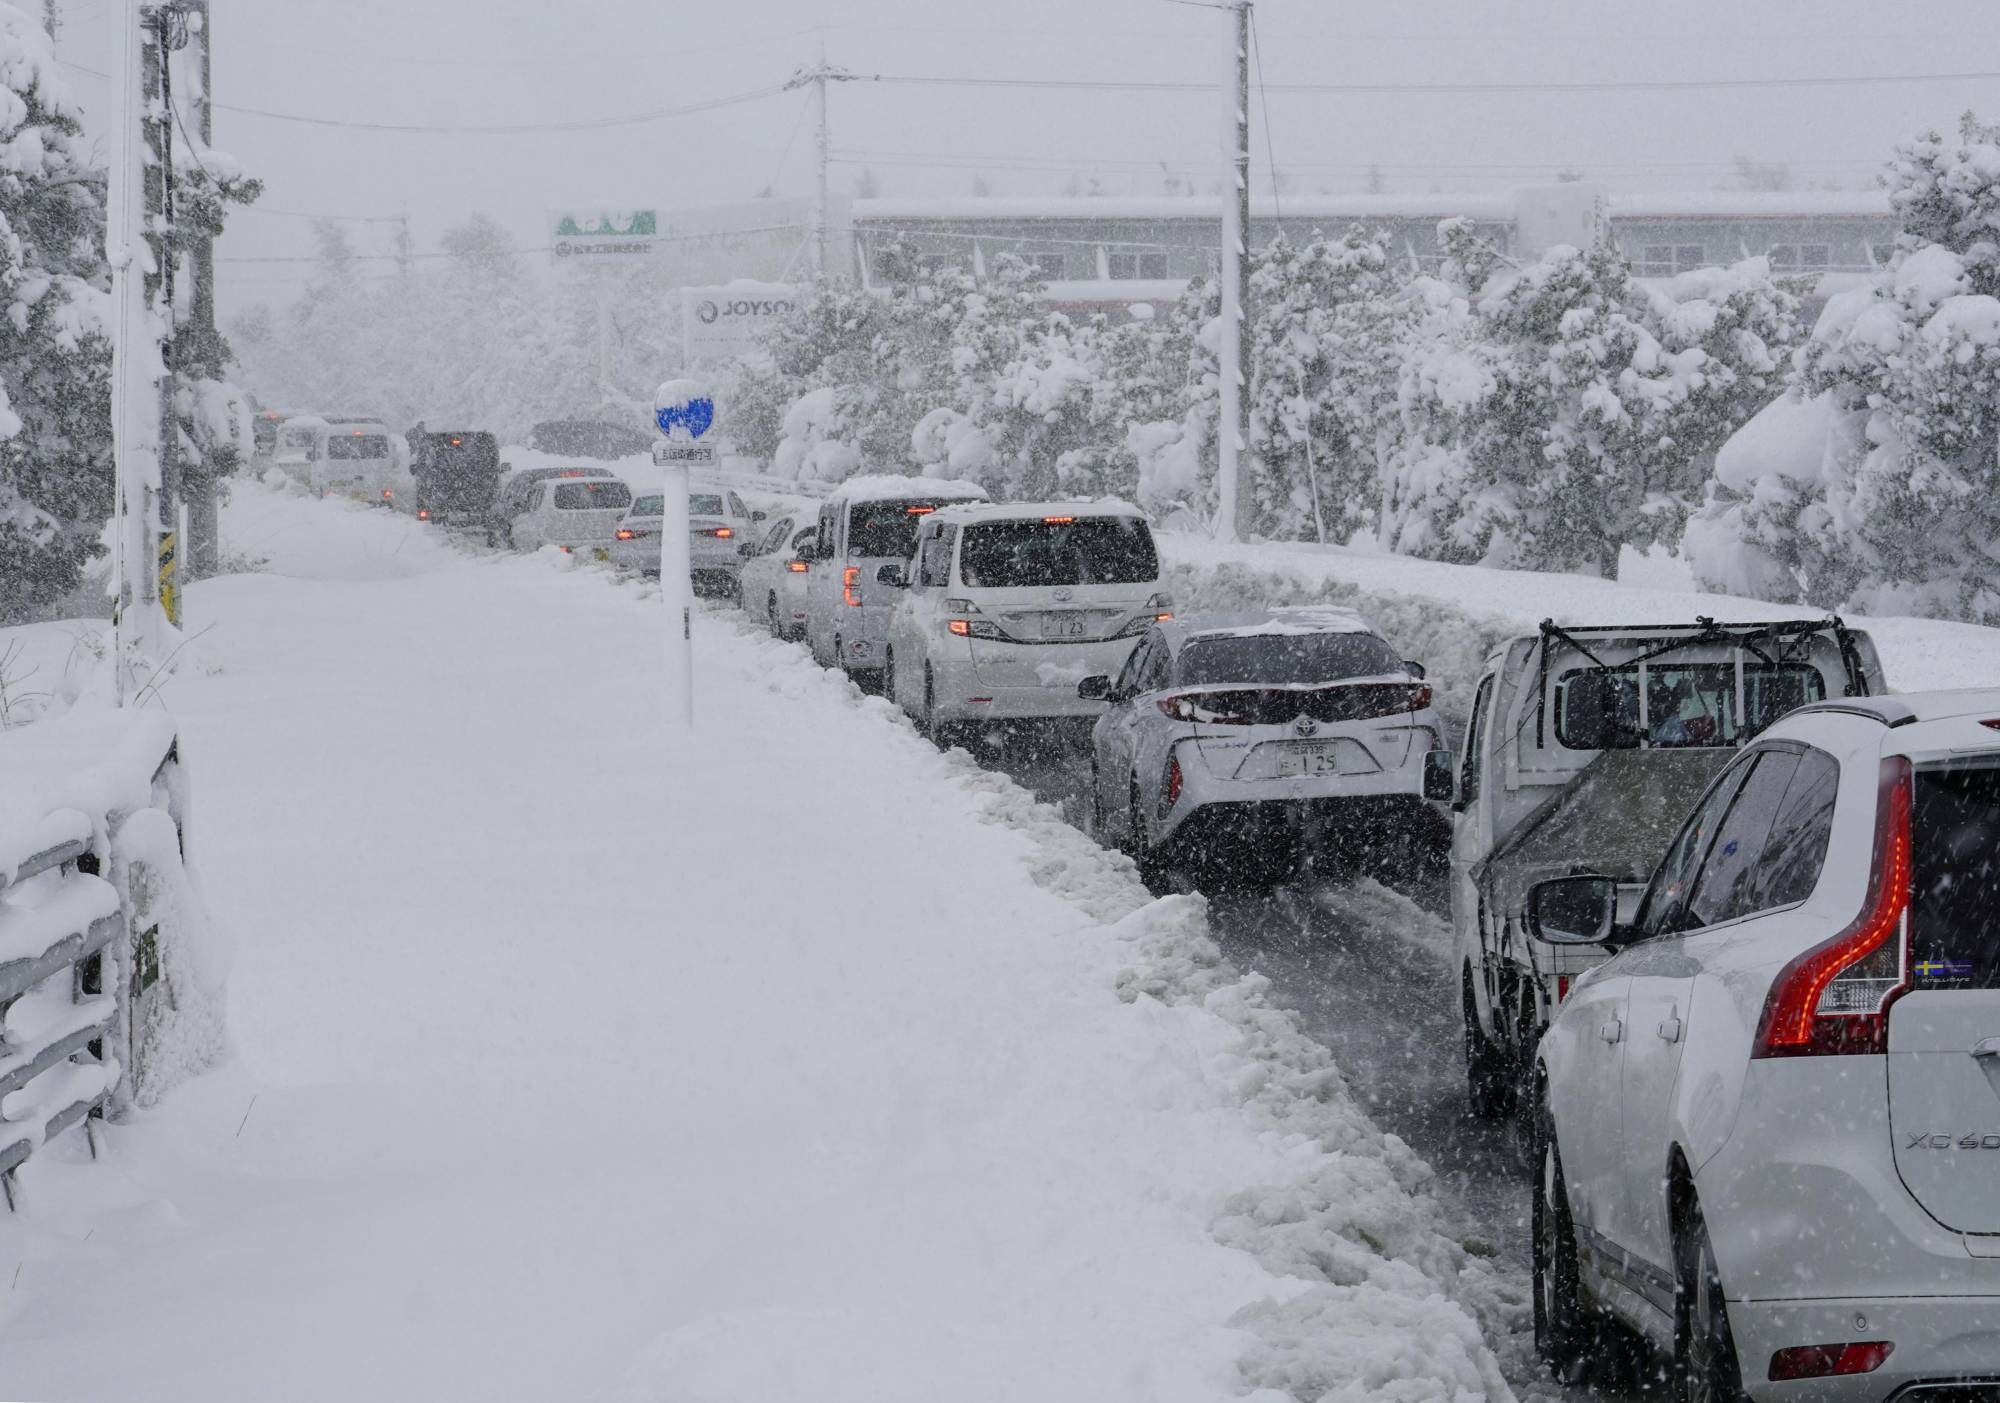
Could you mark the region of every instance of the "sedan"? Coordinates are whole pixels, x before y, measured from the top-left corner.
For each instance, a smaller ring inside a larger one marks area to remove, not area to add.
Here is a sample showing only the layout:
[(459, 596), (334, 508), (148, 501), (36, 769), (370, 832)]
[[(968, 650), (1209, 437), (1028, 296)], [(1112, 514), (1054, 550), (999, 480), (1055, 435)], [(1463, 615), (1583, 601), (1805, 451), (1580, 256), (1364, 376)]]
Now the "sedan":
[(740, 606), (754, 618), (761, 619), (774, 637), (784, 640), (803, 638), (807, 616), (806, 581), (812, 565), (816, 527), (810, 523), (800, 527), (796, 518), (787, 515), (772, 523), (771, 528), (743, 546), (739, 580)]

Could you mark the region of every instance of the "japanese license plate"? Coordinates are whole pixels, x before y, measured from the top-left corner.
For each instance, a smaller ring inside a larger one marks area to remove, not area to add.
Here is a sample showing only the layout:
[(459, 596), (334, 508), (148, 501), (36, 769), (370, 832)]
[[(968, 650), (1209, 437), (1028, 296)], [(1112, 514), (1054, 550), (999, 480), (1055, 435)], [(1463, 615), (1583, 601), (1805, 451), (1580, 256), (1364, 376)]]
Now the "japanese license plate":
[(1042, 637), (1046, 640), (1080, 640), (1090, 637), (1086, 619), (1081, 615), (1057, 613), (1043, 614), (1042, 627)]

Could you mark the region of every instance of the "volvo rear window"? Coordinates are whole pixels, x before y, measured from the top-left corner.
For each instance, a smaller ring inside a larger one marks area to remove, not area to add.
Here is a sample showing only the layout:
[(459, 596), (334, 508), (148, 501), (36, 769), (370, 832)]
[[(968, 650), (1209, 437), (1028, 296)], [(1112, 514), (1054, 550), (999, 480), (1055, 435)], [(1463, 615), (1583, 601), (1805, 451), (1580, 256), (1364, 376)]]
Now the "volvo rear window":
[(1641, 708), (1638, 666), (1578, 669), (1563, 673), (1555, 686), (1555, 733), (1565, 748), (1589, 750), (1676, 747), (1698, 748), (1741, 745), (1796, 707), (1825, 698), (1824, 682), (1816, 668), (1803, 665), (1747, 665), (1743, 672), (1744, 702), (1739, 715), (1736, 693), (1737, 667), (1731, 662), (1677, 662), (1665, 658), (1647, 666), (1645, 707)]
[(1158, 557), (1145, 521), (1121, 516), (1035, 521), (1005, 521), (970, 525), (963, 530), (959, 569), (964, 585), (974, 588), (1040, 587), (1147, 583), (1158, 579)]
[(1246, 684), (1315, 684), (1404, 672), (1403, 663), (1388, 642), (1370, 633), (1301, 633), (1222, 636), (1193, 640), (1182, 650), (1177, 667), (1178, 681), (1183, 685)]
[(328, 437), (328, 455), (329, 460), (386, 459), (391, 455), (387, 436), (366, 434), (361, 435), (345, 434)]
[(1918, 770), (1915, 777), (1912, 834), (1911, 978), (1915, 988), (1980, 989), (2000, 987), (2000, 866), (2000, 767), (1989, 764)]
[(606, 481), (560, 482), (554, 490), (554, 506), (559, 510), (610, 509), (622, 510), (630, 505), (632, 498), (628, 487), (621, 482)]

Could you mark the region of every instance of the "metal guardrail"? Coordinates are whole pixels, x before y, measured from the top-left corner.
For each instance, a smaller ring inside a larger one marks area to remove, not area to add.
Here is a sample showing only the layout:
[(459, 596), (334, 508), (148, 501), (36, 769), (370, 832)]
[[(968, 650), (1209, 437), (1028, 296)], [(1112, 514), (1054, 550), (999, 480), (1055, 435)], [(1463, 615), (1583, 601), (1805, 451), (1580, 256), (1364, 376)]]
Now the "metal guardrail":
[(727, 485), (790, 495), (820, 498), (829, 495), (835, 484), (814, 480), (789, 479), (767, 475), (715, 468), (702, 468), (694, 475), (704, 480), (713, 480)]
[(16, 889), (38, 878), (49, 888), (32, 901), (0, 905), (0, 1190), (11, 1209), (17, 1204), (16, 1170), (53, 1136), (103, 1110), (123, 1073), (110, 1048), (118, 1015), (117, 992), (105, 988), (105, 952), (126, 925), (118, 891), (98, 873), (88, 816), (66, 809), (50, 816), (50, 828), (69, 832), (0, 876), (0, 890)]

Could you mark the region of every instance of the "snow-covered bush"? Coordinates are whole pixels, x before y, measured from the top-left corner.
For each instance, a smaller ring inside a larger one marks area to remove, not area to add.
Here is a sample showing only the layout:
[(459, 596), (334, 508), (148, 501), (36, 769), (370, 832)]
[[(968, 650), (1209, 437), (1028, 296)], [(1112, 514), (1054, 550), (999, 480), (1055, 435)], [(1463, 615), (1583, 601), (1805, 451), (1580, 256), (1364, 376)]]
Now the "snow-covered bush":
[(1724, 454), (1687, 553), (1700, 580), (1818, 604), (2000, 623), (2000, 343), (2000, 129), (1966, 116), (1955, 141), (1932, 131), (1900, 149), (1886, 173), (1890, 196), (1903, 224), (1890, 265), (1868, 286), (1833, 296), (1795, 362), (1794, 403), (1766, 411)]
[(1398, 407), (1382, 446), (1386, 494), (1382, 539), (1392, 549), (1436, 558), (1503, 566), (1612, 573), (1622, 545), (1674, 544), (1717, 448), (1782, 385), (1785, 353), (1797, 338), (1797, 299), (1773, 282), (1763, 260), (1682, 275), (1661, 291), (1638, 284), (1615, 246), (1554, 247), (1530, 265), (1514, 267), (1463, 221), (1448, 221), (1440, 230), (1446, 258), (1439, 278), (1414, 285), (1402, 334)]

